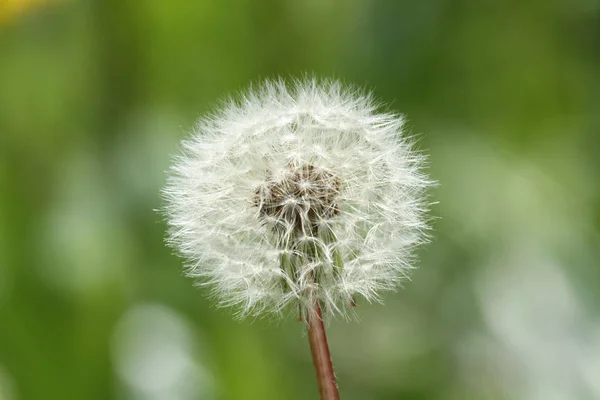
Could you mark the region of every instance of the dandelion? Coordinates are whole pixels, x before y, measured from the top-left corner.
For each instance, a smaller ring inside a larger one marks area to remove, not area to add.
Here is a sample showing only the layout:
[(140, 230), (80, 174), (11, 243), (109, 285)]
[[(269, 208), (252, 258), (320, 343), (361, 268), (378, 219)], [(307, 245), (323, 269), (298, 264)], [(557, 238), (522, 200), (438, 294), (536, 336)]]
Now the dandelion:
[[(210, 288), (219, 305), (236, 307), (239, 316), (259, 316), (267, 313), (282, 314), (285, 310), (296, 309), (307, 324), (315, 363), (319, 374), (319, 363), (331, 364), (322, 322), (322, 315), (349, 317), (358, 299), (380, 301), (382, 292), (396, 289), (414, 267), (414, 248), (427, 239), (426, 201), (425, 190), (432, 183), (422, 171), (424, 157), (414, 150), (412, 143), (402, 132), (403, 119), (393, 113), (376, 113), (377, 105), (370, 96), (336, 82), (305, 78), (288, 85), (283, 80), (268, 81), (230, 101), (219, 111), (199, 121), (191, 137), (183, 142), (183, 150), (174, 162), (168, 183), (163, 193), (167, 202), (166, 213), (170, 227), (169, 242), (188, 262), (187, 274)], [(338, 398), (332, 371), (320, 381), (322, 398)]]

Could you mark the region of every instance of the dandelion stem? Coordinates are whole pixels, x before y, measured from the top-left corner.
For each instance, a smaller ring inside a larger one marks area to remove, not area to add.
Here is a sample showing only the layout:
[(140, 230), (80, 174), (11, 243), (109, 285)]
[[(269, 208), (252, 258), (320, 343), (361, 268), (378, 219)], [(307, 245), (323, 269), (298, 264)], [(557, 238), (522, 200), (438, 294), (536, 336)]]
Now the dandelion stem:
[(318, 299), (315, 299), (313, 304), (314, 308), (313, 312), (309, 312), (307, 322), (309, 340), (313, 362), (316, 371), (321, 400), (339, 400), (339, 394), (330, 354), (327, 338), (323, 321), (321, 308)]

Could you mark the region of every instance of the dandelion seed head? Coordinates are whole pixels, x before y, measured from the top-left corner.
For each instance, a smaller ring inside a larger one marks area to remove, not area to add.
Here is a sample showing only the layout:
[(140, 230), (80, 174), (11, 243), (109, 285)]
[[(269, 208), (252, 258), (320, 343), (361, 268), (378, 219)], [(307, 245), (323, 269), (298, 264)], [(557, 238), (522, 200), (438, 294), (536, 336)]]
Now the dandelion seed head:
[(358, 298), (379, 302), (382, 292), (395, 289), (414, 267), (414, 248), (427, 240), (427, 202), (425, 191), (431, 182), (423, 171), (424, 156), (414, 150), (411, 140), (402, 131), (403, 119), (393, 113), (376, 113), (376, 105), (371, 96), (333, 82), (306, 78), (289, 84), (282, 80), (268, 81), (245, 92), (211, 116), (200, 120), (189, 138), (182, 143), (182, 151), (173, 163), (163, 195), (166, 201), (165, 213), (170, 227), (168, 241), (187, 261), (187, 274), (210, 288), (219, 305), (236, 307), (240, 316), (282, 313), (291, 303), (306, 308), (317, 298), (327, 314), (347, 316)]

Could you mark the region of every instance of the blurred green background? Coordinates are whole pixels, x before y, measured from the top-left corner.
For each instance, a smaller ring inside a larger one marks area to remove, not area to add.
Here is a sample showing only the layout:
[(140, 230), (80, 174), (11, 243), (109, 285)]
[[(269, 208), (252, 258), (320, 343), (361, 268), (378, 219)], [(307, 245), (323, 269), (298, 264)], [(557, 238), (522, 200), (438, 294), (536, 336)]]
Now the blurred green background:
[(318, 395), (306, 337), (298, 321), (233, 321), (230, 310), (217, 310), (181, 271), (181, 262), (163, 244), (165, 225), (154, 210), (160, 207), (159, 191), (173, 152), (199, 116), (225, 96), (263, 78), (311, 73), (360, 84), (410, 120), (409, 128), (430, 155), (430, 173), (441, 185), (432, 192), (435, 240), (420, 251), (420, 267), (403, 290), (385, 296), (386, 306), (362, 304), (357, 309), (361, 322), (331, 321), (328, 331), (343, 400), (396, 399), (600, 399), (600, 13), (600, 2), (593, 0), (480, 1), (272, 0), (254, 1), (0, 0), (0, 400), (33, 399), (315, 399)]

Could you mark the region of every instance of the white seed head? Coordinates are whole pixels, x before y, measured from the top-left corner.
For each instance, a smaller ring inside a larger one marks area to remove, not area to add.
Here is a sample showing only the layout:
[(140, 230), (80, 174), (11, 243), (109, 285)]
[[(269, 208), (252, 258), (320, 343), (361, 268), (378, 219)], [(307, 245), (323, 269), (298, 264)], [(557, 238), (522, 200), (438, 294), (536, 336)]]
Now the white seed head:
[(413, 150), (411, 141), (402, 134), (403, 119), (395, 114), (375, 113), (376, 105), (370, 96), (332, 81), (323, 82), (308, 78), (287, 84), (283, 80), (269, 81), (229, 102), (211, 117), (201, 119), (172, 166), (168, 183), (163, 193), (167, 203), (165, 211), (170, 227), (168, 242), (188, 261), (188, 274), (211, 288), (220, 305), (238, 307), (240, 316), (259, 315), (266, 312), (281, 313), (290, 304), (296, 304), (308, 311), (316, 298), (320, 301), (327, 314), (347, 316), (359, 297), (378, 302), (381, 291), (394, 290), (413, 268), (415, 246), (425, 241), (427, 200), (424, 191), (431, 183), (421, 169), (425, 158)]

